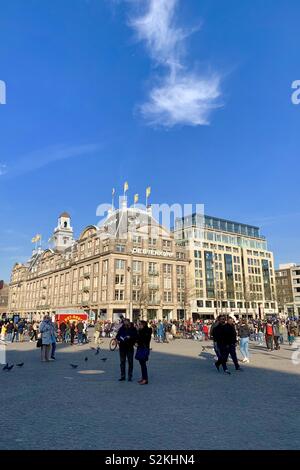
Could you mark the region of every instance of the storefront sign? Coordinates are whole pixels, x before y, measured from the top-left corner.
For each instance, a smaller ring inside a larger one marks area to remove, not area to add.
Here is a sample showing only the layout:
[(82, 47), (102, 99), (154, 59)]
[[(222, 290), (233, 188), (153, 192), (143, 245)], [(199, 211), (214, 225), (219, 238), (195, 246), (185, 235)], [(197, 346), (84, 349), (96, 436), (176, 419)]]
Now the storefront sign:
[(132, 250), (132, 254), (139, 254), (153, 256), (157, 256), (170, 257), (170, 258), (174, 257), (174, 253), (165, 251), (149, 249), (133, 248)]

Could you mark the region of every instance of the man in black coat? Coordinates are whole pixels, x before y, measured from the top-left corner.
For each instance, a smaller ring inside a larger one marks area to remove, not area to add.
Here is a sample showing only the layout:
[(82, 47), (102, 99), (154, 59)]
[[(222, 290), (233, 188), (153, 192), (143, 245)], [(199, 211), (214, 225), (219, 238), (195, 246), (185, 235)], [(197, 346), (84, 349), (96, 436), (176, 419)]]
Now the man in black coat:
[(232, 325), (228, 324), (224, 315), (220, 315), (218, 325), (214, 328), (213, 333), (213, 340), (217, 343), (217, 347), (219, 352), (218, 359), (215, 363), (215, 365), (218, 371), (221, 364), (223, 369), (224, 373), (229, 374), (230, 373), (227, 367), (227, 362), (231, 347), (232, 344), (235, 344), (236, 340), (236, 334), (234, 329)]
[(118, 342), (119, 346), (120, 361), (121, 377), (118, 381), (122, 381), (126, 380), (126, 357), (128, 362), (128, 381), (132, 381), (133, 368), (134, 346), (136, 342), (137, 338), (137, 331), (135, 327), (131, 325), (129, 319), (125, 319), (117, 334), (116, 338)]

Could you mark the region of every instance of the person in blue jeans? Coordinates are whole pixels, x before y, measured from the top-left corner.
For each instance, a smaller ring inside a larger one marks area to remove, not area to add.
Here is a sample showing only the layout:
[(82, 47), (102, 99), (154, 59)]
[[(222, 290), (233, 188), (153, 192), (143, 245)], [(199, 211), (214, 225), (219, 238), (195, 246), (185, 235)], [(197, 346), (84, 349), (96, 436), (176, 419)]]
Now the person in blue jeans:
[(243, 357), (243, 358), (242, 362), (246, 363), (250, 363), (249, 356), (249, 344), (250, 330), (246, 320), (242, 319), (240, 325), (238, 329), (238, 333), (240, 340), (240, 350)]
[(78, 344), (81, 345), (83, 344), (83, 332), (84, 326), (82, 321), (79, 321), (77, 325)]

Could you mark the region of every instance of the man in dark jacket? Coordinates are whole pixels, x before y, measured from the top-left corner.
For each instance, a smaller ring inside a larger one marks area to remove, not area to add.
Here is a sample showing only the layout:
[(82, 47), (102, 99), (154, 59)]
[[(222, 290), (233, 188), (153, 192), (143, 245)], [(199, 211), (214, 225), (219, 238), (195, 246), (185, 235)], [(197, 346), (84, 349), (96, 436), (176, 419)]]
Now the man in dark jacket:
[(227, 362), (230, 351), (230, 345), (234, 344), (235, 338), (232, 326), (226, 322), (226, 318), (224, 315), (220, 315), (218, 325), (214, 328), (213, 333), (213, 339), (215, 343), (216, 341), (218, 352), (219, 352), (218, 359), (215, 363), (215, 365), (218, 371), (221, 364), (225, 374), (230, 374), (230, 373), (227, 367)]
[(67, 326), (65, 322), (61, 322), (59, 326), (61, 336), (62, 340), (62, 342), (66, 342), (65, 341), (66, 330)]
[(120, 364), (121, 373), (121, 377), (118, 381), (124, 381), (126, 378), (126, 357), (128, 361), (128, 381), (132, 381), (133, 368), (134, 346), (136, 342), (137, 336), (137, 331), (135, 327), (130, 325), (130, 320), (126, 319), (123, 322), (123, 324), (118, 331), (116, 338), (119, 344)]
[(141, 385), (148, 384), (148, 379), (147, 362), (149, 357), (150, 347), (150, 343), (152, 335), (152, 329), (148, 327), (147, 322), (142, 320), (139, 325), (139, 328), (137, 332), (137, 344), (138, 346), (137, 351), (137, 355), (139, 351), (143, 351), (143, 356), (138, 358), (139, 362), (140, 362), (142, 378), (137, 382)]

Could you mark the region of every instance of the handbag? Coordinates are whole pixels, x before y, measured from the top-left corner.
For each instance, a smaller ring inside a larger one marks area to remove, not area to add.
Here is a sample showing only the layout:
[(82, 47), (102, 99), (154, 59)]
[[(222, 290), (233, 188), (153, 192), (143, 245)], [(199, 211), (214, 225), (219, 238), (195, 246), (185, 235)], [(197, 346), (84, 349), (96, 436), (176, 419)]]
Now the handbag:
[(136, 360), (140, 361), (140, 360), (144, 361), (148, 361), (150, 352), (148, 348), (142, 346), (138, 346), (136, 351), (135, 358)]
[(36, 345), (37, 348), (42, 347), (42, 338), (40, 338), (42, 337), (38, 338)]

